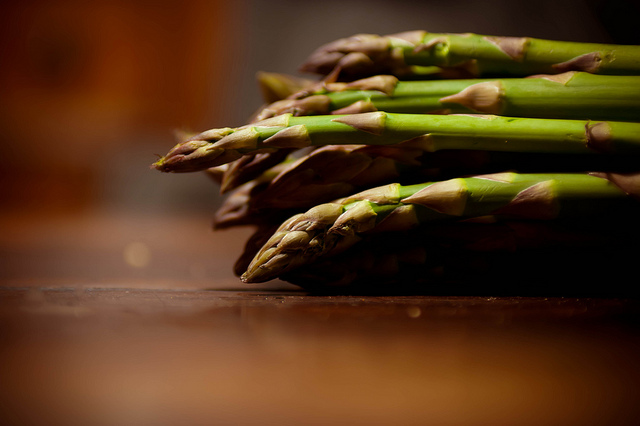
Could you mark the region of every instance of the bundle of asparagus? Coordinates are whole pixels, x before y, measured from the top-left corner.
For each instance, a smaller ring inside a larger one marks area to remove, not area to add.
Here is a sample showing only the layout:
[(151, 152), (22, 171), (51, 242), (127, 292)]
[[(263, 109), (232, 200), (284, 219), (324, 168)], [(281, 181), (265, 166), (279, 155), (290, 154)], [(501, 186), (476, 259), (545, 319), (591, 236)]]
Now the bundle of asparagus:
[[(536, 269), (534, 285), (567, 266), (555, 260), (588, 256), (607, 274), (612, 263), (622, 272), (640, 232), (636, 219), (640, 206), (640, 46), (622, 46), (468, 34), (438, 34), (416, 31), (388, 36), (357, 35), (322, 46), (299, 68), (318, 77), (303, 78), (264, 72), (257, 75), (265, 103), (245, 126), (207, 130), (182, 140), (151, 167), (164, 172), (207, 172), (227, 197), (214, 217), (214, 227), (253, 226), (257, 229), (233, 267), (244, 283), (281, 279), (311, 289), (359, 288), (365, 291), (414, 284), (471, 283), (479, 278), (511, 281), (518, 268)], [(603, 278), (591, 269), (588, 276)]]

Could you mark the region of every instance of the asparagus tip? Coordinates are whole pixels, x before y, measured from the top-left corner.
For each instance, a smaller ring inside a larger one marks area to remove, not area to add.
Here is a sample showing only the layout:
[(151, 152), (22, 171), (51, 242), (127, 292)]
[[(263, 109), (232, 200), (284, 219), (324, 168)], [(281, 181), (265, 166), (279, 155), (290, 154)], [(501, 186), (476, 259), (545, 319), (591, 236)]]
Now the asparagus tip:
[[(257, 257), (251, 262), (244, 273), (240, 277), (241, 281), (248, 284), (255, 283), (262, 283), (277, 278), (280, 272), (287, 270), (288, 265), (291, 260), (289, 256), (285, 253), (275, 253), (275, 250), (270, 250), (268, 256), (263, 253), (258, 253)], [(259, 262), (255, 260), (259, 258)]]
[(155, 170), (162, 171), (160, 172), (165, 171), (164, 168), (164, 157), (160, 156), (160, 158), (155, 162), (150, 165), (150, 169)]
[(191, 172), (204, 170), (224, 163), (224, 161), (220, 162), (218, 158), (224, 157), (225, 150), (217, 147), (209, 141), (201, 140), (188, 140), (188, 141), (180, 143), (172, 148), (167, 154), (151, 165), (151, 168), (164, 172)]

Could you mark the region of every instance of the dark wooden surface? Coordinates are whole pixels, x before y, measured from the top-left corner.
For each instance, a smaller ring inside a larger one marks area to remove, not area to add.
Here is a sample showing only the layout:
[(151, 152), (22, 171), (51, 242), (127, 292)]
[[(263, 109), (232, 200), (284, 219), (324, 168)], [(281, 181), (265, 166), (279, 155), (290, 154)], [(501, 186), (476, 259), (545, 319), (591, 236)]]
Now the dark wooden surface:
[[(312, 295), (281, 282), (249, 287), (238, 282), (229, 270), (248, 234), (243, 230), (210, 234), (207, 218), (171, 218), (137, 217), (129, 214), (50, 218), (5, 218), (0, 243), (2, 266), (0, 297), (0, 423), (22, 425), (463, 425), (627, 425), (639, 424), (640, 359), (639, 306), (637, 299), (621, 297), (547, 297), (439, 295)], [(133, 241), (147, 248), (146, 255), (132, 262), (124, 253)]]

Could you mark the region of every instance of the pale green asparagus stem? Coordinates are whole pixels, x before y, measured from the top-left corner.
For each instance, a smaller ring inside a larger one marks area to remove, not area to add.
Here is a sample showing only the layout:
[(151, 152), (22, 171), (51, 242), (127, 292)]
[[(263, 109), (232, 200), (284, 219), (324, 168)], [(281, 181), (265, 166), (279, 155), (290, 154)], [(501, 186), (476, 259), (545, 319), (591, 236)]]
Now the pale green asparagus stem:
[(401, 114), (378, 112), (345, 115), (325, 115), (296, 117), (286, 114), (238, 128), (212, 129), (176, 146), (151, 167), (164, 172), (193, 172), (233, 161), (245, 155), (287, 149), (329, 145), (401, 145), (407, 147), (417, 147), (428, 152), (446, 149), (469, 149), (510, 152), (585, 153), (614, 153), (634, 155), (640, 154), (640, 123), (605, 121), (546, 119), (506, 117), (491, 115), (454, 115)]
[(640, 46), (587, 43), (548, 40), (525, 37), (503, 37), (472, 34), (444, 34), (421, 31), (412, 31), (386, 36), (363, 34), (337, 40), (321, 47), (313, 53), (301, 67), (301, 71), (326, 75), (334, 74), (331, 78), (335, 80), (337, 74), (348, 79), (379, 74), (391, 74), (404, 75), (411, 72), (411, 66), (435, 66), (465, 70), (470, 77), (489, 76), (526, 76), (534, 74), (554, 74), (569, 71), (582, 71), (599, 74), (624, 75), (640, 75)]
[(538, 220), (548, 220), (567, 217), (583, 217), (612, 214), (621, 216), (636, 213), (640, 203), (609, 180), (585, 174), (531, 174), (501, 173), (407, 186), (396, 184), (375, 188), (333, 203), (321, 204), (284, 222), (258, 253), (241, 278), (246, 282), (261, 282), (276, 278), (286, 272), (324, 257), (337, 254), (355, 244), (366, 234), (407, 230), (429, 223), (489, 216)]
[(298, 116), (309, 115), (338, 114), (380, 111), (396, 113), (481, 113), (518, 117), (633, 121), (640, 121), (640, 76), (619, 76), (597, 75), (584, 72), (568, 72), (563, 74), (538, 76), (530, 78), (505, 78), (496, 80), (470, 79), (427, 81), (399, 81), (395, 76), (381, 75), (347, 83), (327, 83), (312, 90), (304, 90), (266, 106), (258, 114), (256, 119), (260, 120), (287, 113)]

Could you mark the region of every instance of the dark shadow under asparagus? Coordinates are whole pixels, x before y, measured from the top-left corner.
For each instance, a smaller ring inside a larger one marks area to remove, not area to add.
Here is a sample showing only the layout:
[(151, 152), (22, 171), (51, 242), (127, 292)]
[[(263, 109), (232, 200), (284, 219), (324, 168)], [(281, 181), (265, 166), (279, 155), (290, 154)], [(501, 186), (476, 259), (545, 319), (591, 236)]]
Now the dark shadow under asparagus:
[(629, 274), (633, 274), (636, 241), (640, 235), (640, 227), (631, 221), (624, 227), (611, 223), (578, 222), (572, 220), (548, 222), (510, 221), (485, 223), (457, 222), (403, 232), (366, 236), (362, 243), (342, 253), (296, 269), (282, 275), (281, 279), (318, 294), (364, 294), (385, 295), (402, 294), (512, 296), (554, 296), (558, 295), (593, 296), (627, 296), (640, 294), (640, 289), (629, 285)]

